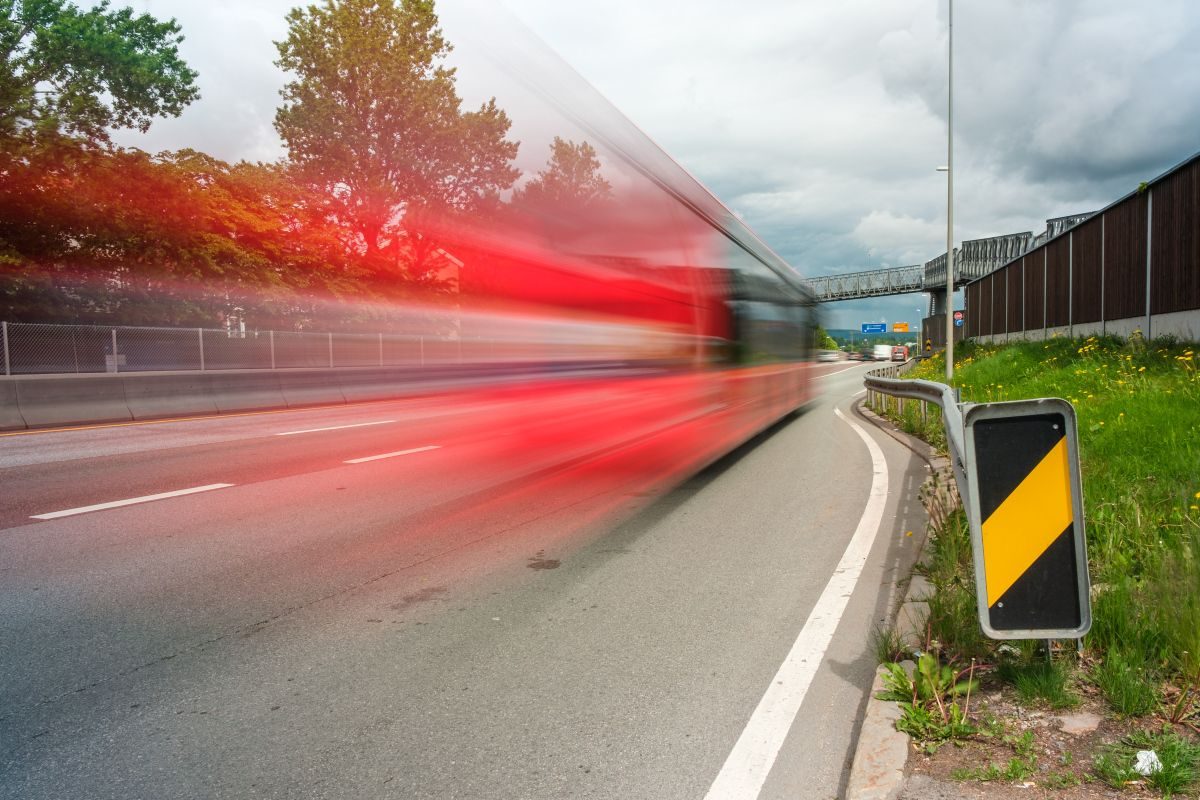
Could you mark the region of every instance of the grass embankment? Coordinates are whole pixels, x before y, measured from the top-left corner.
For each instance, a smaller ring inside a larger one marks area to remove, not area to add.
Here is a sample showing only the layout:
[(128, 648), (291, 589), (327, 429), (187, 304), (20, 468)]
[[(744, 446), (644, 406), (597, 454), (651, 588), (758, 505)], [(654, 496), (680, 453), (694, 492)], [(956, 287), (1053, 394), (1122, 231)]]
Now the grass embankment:
[[(1059, 339), (994, 346), (967, 343), (956, 350), (955, 382), (965, 402), (989, 402), (1044, 397), (1067, 398), (1077, 410), (1094, 621), (1080, 672), (1038, 664), (1030, 646), (1006, 647), (983, 639), (977, 624), (970, 545), (965, 518), (959, 510), (934, 531), (924, 566), (936, 593), (930, 602), (929, 633), (946, 660), (1001, 665), (995, 672), (1002, 679), (1056, 707), (1071, 704), (1070, 683), (1083, 680), (1095, 686), (1119, 715), (1155, 715), (1170, 722), (1200, 727), (1200, 358), (1194, 348), (1173, 343), (1131, 341), (1095, 337), (1084, 340)], [(918, 404), (909, 402), (901, 412), (894, 400), (888, 414), (908, 431), (944, 448), (940, 417), (934, 409), (923, 419)], [(904, 376), (944, 382), (944, 360), (937, 356)]]

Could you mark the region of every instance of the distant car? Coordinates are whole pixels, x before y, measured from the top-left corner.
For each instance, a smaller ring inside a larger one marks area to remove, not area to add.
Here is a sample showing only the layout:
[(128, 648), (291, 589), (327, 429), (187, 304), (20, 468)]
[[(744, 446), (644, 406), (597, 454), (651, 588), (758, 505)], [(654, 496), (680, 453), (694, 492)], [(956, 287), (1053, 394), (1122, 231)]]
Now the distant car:
[(880, 344), (874, 346), (870, 356), (873, 360), (880, 361), (887, 361), (891, 359), (892, 355), (892, 346), (884, 344)]
[(909, 356), (909, 352), (908, 347), (901, 345), (899, 346), (894, 346), (891, 351), (891, 360), (903, 362), (908, 360)]
[(841, 352), (836, 350), (819, 350), (817, 357), (817, 361), (822, 363), (827, 362), (837, 362), (841, 360)]

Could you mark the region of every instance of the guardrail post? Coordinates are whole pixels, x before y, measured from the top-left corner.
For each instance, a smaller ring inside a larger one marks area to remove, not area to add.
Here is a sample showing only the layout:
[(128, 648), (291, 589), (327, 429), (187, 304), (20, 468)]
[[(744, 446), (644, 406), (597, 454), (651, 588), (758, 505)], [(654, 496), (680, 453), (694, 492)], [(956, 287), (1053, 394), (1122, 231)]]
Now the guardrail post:
[(203, 332), (203, 328), (197, 328), (199, 348), (199, 353), (200, 371), (205, 371), (206, 367), (205, 360), (204, 345)]
[(11, 370), (10, 351), (8, 335), (8, 322), (5, 321), (0, 324), (0, 338), (3, 344), (3, 353), (5, 373), (6, 376), (11, 375)]
[(117, 330), (115, 327), (111, 329), (111, 342), (112, 358), (113, 372), (119, 372), (118, 354), (117, 347)]
[(334, 364), (333, 339), (333, 334), (331, 331), (328, 335), (328, 364), (329, 368), (333, 368)]
[(276, 369), (276, 360), (275, 347), (274, 330), (269, 330), (270, 364), (272, 370)]

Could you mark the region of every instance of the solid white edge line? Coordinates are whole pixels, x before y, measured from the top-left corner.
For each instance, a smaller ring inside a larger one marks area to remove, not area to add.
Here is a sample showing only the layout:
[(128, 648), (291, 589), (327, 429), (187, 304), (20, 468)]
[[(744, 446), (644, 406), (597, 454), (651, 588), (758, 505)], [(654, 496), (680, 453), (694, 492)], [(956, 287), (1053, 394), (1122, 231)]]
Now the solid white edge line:
[(219, 483), (139, 497), (103, 503), (31, 516), (32, 519), (47, 520), (70, 516), (154, 501), (232, 487), (233, 484)]
[(285, 436), (329, 431), (393, 423), (397, 420), (383, 420), (381, 421), (376, 421), (319, 428), (283, 432), (275, 433), (276, 436)]
[(371, 456), (347, 460), (343, 463), (348, 464), (357, 464), (422, 452), (441, 448), (435, 444), (434, 446), (426, 446)]
[(847, 548), (784, 661), (775, 675), (707, 794), (705, 800), (752, 800), (758, 797), (829, 646), (877, 536), (887, 499), (888, 471), (882, 451), (864, 430), (835, 408), (835, 414), (850, 426), (866, 444), (872, 460), (872, 482), (865, 508)]

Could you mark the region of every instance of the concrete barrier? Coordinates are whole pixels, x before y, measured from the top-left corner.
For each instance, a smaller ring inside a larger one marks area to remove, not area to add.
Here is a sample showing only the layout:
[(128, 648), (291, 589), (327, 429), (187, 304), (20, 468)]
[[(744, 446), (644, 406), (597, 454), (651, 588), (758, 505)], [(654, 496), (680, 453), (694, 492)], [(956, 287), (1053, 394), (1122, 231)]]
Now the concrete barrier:
[(49, 427), (58, 425), (131, 421), (133, 418), (126, 401), (123, 378), (116, 375), (90, 375), (24, 376), (16, 379), (17, 399), (21, 415), (28, 427)]
[(389, 399), (411, 393), (411, 385), (420, 381), (421, 372), (408, 369), (374, 369), (368, 368), (341, 372), (338, 377), (341, 391), (346, 402), (364, 402)]
[(411, 367), (182, 372), (18, 376), (0, 379), (0, 430), (5, 430), (196, 416), (320, 405), (336, 405), (404, 397), (435, 388), (461, 387), (502, 380), (509, 370), (499, 367), (449, 365), (419, 369)]
[(287, 404), (280, 388), (279, 374), (272, 372), (204, 372), (208, 385), (208, 391), (219, 413), (260, 410), (276, 408), (286, 408)]
[(279, 385), (287, 407), (291, 408), (307, 406), (345, 404), (347, 400), (343, 394), (338, 376), (329, 370), (291, 370), (279, 372)]
[(128, 409), (135, 420), (185, 416), (216, 415), (220, 410), (210, 393), (208, 380), (203, 373), (165, 374), (152, 375), (128, 374), (122, 376)]
[(26, 422), (20, 412), (16, 382), (12, 379), (0, 378), (0, 430), (21, 430), (27, 427)]

